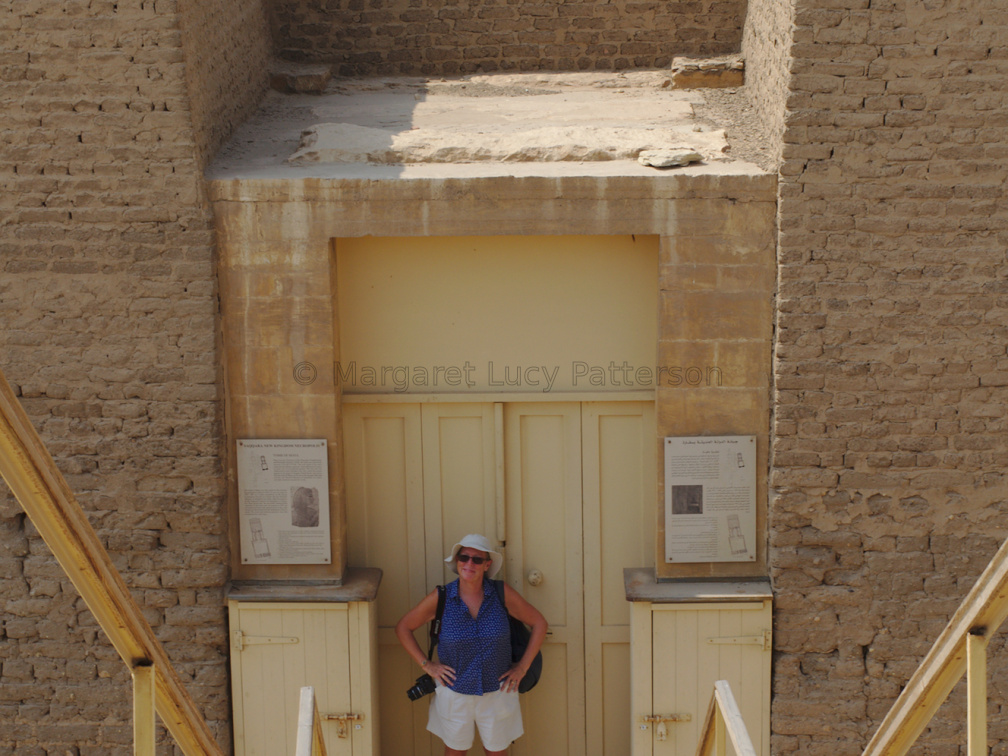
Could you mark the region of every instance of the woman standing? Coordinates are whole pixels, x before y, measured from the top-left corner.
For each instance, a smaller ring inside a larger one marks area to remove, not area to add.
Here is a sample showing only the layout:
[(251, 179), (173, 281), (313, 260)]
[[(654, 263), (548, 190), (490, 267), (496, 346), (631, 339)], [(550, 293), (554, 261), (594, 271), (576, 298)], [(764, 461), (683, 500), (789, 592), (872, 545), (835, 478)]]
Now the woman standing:
[[(399, 620), (395, 633), (407, 652), (438, 684), (431, 702), (427, 729), (445, 742), (445, 756), (463, 756), (472, 745), (477, 727), (487, 756), (503, 756), (508, 746), (523, 733), (518, 687), (546, 637), (547, 623), (542, 614), (513, 589), (505, 584), (505, 606), (501, 606), (492, 580), (502, 566), (503, 558), (483, 535), (470, 534), (456, 543), (446, 561), (459, 578), (445, 586), (446, 595), (436, 661), (429, 661), (412, 633), (435, 618), (438, 597), (435, 589)], [(524, 657), (512, 665), (508, 613), (533, 628)]]

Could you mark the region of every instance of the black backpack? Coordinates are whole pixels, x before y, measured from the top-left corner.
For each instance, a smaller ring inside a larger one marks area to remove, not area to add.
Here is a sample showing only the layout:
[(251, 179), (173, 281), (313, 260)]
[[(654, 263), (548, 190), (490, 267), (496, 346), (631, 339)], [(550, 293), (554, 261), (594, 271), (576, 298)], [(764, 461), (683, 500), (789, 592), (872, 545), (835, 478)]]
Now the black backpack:
[[(529, 644), (531, 633), (529, 629), (525, 624), (508, 613), (511, 649), (511, 662), (515, 663), (521, 660)], [(445, 587), (438, 584), (438, 601), (435, 617), (431, 622), (429, 631), (430, 639), (428, 658), (432, 657), (433, 649), (437, 644), (441, 626), (445, 600)], [(519, 685), (518, 692), (523, 694), (535, 687), (541, 677), (543, 660), (541, 651), (539, 651)], [(493, 580), (496, 594), (502, 607), (506, 609), (504, 581), (500, 580)]]
[[(520, 661), (524, 655), (529, 643), (531, 635), (529, 628), (522, 622), (508, 613), (508, 618), (510, 627), (511, 657), (512, 664)], [(538, 651), (527, 672), (519, 684), (519, 693), (524, 693), (535, 687), (541, 677), (543, 660), (541, 651)], [(493, 580), (496, 592), (502, 606), (506, 610), (504, 580)]]

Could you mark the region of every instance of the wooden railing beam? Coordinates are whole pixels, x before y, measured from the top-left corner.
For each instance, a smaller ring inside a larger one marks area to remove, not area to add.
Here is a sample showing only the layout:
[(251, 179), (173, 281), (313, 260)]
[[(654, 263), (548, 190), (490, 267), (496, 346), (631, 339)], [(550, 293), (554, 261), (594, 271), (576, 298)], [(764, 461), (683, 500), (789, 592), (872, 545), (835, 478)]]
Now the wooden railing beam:
[(0, 370), (0, 473), (123, 660), (131, 670), (139, 666), (154, 666), (155, 709), (186, 756), (223, 756), (221, 751), (123, 580), (112, 564), (98, 537)]
[(1008, 616), (1008, 540), (1000, 548), (965, 598), (897, 699), (863, 752), (863, 756), (903, 756), (910, 748), (967, 669), (967, 638), (973, 631), (998, 629)]

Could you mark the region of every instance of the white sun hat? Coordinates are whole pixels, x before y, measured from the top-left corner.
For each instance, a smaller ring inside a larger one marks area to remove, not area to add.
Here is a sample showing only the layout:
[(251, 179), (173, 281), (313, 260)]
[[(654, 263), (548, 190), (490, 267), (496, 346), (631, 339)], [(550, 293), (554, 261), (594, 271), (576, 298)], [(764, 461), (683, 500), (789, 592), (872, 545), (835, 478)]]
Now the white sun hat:
[(478, 534), (468, 534), (453, 546), (450, 554), (445, 560), (449, 565), (452, 572), (458, 574), (456, 558), (460, 548), (466, 547), (489, 553), (491, 564), (486, 574), (491, 580), (499, 571), (503, 564), (503, 557), (501, 553), (493, 548), (492, 544), (485, 536)]

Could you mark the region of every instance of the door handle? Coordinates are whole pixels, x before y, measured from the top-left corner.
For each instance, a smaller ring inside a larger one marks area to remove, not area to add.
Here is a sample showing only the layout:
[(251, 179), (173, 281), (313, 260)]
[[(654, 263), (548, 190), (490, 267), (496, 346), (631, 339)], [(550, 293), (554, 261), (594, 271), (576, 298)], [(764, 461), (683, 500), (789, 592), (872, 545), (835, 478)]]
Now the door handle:
[(527, 581), (532, 587), (540, 585), (543, 581), (544, 577), (541, 571), (537, 569), (533, 569), (528, 572), (527, 577)]

